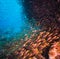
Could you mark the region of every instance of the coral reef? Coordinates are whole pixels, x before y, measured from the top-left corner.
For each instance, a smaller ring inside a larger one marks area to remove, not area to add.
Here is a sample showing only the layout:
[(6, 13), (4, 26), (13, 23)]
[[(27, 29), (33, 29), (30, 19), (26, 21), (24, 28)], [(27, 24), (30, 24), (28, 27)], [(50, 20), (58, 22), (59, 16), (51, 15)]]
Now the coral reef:
[[(27, 13), (27, 17), (30, 18), (34, 18), (36, 21), (37, 26), (38, 26), (42, 27), (40, 29), (36, 31), (34, 29), (35, 34), (34, 32), (29, 39), (28, 37), (27, 40), (23, 41), (22, 39), (23, 43), (22, 42), (17, 42), (15, 45), (15, 49), (17, 45), (18, 48), (14, 50), (14, 51), (9, 54), (7, 54), (7, 59), (60, 59), (60, 13), (59, 15), (60, 11), (60, 3), (59, 5), (60, 1), (60, 0), (25, 0), (24, 5), (25, 5), (25, 9)], [(18, 43), (22, 44), (20, 45), (22, 46), (19, 45), (18, 47)]]
[[(60, 30), (55, 30), (56, 31), (50, 32), (50, 31), (40, 31), (40, 32), (38, 30), (39, 33), (34, 40), (33, 38), (36, 36), (33, 36), (24, 42), (24, 43), (21, 48), (20, 47), (12, 53), (16, 59), (55, 59), (53, 58), (54, 56), (56, 59), (60, 57), (57, 57), (60, 54), (59, 50), (60, 51), (60, 34), (58, 34), (58, 31), (60, 31)], [(49, 30), (51, 30), (50, 28)], [(57, 50), (55, 51), (55, 49)], [(9, 59), (9, 58), (7, 57)], [(56, 48), (57, 48), (57, 49)], [(56, 54), (56, 55), (55, 55)]]

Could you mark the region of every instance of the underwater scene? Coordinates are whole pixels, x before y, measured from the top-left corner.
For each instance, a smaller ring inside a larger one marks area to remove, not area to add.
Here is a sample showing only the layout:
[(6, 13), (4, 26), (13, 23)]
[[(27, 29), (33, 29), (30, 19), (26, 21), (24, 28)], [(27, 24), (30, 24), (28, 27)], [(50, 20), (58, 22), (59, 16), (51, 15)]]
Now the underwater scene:
[(60, 59), (60, 0), (0, 0), (0, 59)]

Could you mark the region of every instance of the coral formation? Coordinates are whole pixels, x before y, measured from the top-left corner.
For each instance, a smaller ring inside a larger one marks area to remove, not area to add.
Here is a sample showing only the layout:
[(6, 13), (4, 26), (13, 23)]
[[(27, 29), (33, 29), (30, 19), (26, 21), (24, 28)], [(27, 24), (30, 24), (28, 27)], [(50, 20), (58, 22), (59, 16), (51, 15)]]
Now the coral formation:
[(11, 59), (15, 58), (13, 59), (17, 58), (15, 59), (60, 59), (60, 13), (59, 15), (60, 11), (60, 3), (59, 5), (60, 1), (60, 0), (25, 0), (24, 4), (25, 2), (24, 6), (25, 4), (25, 9), (27, 13), (27, 17), (32, 18), (33, 17), (41, 28), (40, 27), (40, 31), (36, 30), (38, 31), (35, 33), (37, 35), (32, 35), (34, 34), (30, 35), (33, 36), (29, 38), (25, 41), (24, 41), (23, 45), (21, 42), (22, 46), (18, 48), (18, 49), (13, 52), (12, 53), (12, 54), (7, 56), (7, 59), (9, 59), (10, 56), (11, 58)]

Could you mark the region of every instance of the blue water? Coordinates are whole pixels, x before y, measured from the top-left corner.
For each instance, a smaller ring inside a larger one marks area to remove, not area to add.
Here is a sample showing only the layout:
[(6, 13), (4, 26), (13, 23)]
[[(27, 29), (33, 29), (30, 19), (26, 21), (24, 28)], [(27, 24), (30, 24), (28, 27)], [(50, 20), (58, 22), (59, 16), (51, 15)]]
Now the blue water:
[[(13, 34), (14, 35), (15, 33), (22, 32), (23, 29), (25, 29), (25, 28), (29, 28), (30, 25), (27, 24), (26, 19), (27, 19), (25, 13), (24, 13), (24, 8), (23, 9), (22, 0), (20, 1), (20, 3), (18, 2), (18, 0), (0, 0), (0, 34), (4, 36), (4, 34), (5, 32), (9, 32), (9, 36), (10, 36), (10, 34)], [(18, 4), (19, 3), (19, 4)], [(6, 35), (6, 34), (5, 34)]]
[(23, 26), (22, 22), (23, 24), (23, 8), (21, 3), (20, 7), (17, 3), (17, 0), (0, 0), (0, 28), (4, 30), (9, 29), (7, 28), (12, 28), (12, 27), (16, 30), (18, 30), (19, 27)]

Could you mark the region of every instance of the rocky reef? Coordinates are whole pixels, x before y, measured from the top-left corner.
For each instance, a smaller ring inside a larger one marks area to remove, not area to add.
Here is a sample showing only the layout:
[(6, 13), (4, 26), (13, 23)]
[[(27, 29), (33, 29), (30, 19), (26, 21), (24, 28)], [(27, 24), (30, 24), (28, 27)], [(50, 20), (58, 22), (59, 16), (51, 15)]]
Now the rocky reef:
[[(30, 38), (24, 42), (24, 43), (20, 49), (20, 47), (11, 54), (15, 56), (11, 58), (15, 58), (14, 57), (17, 59), (56, 59), (60, 58), (59, 56), (60, 54), (59, 50), (60, 52), (60, 34), (57, 33), (59, 32), (55, 32), (59, 30), (57, 30), (53, 32), (52, 33), (48, 31), (49, 32), (45, 31), (41, 31), (40, 30), (39, 35), (38, 34), (34, 40), (34, 36), (31, 37), (33, 38)], [(8, 59), (10, 58), (9, 54), (8, 56)]]
[(27, 40), (20, 40), (19, 42), (13, 43), (15, 44), (11, 47), (10, 47), (8, 51), (10, 52), (8, 54), (7, 52), (6, 58), (9, 59), (60, 59), (60, 3), (59, 5), (60, 1), (60, 0), (24, 0), (23, 2), (24, 4), (22, 5), (24, 5), (27, 16), (29, 19), (30, 22), (31, 18), (34, 18), (36, 22), (35, 25), (36, 26), (38, 27), (39, 25), (40, 29), (39, 30), (35, 30), (32, 32), (35, 32), (31, 34), (30, 38), (27, 38), (27, 35), (26, 38), (23, 38)]

